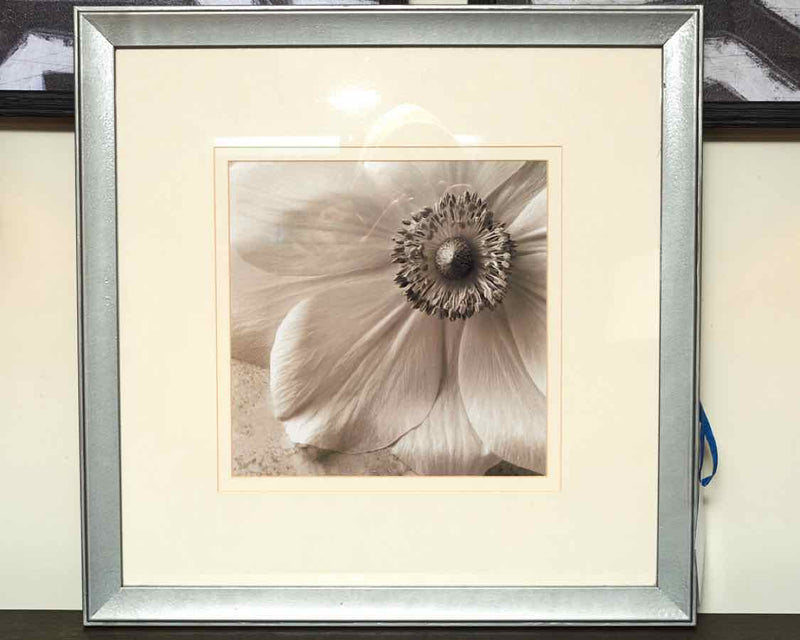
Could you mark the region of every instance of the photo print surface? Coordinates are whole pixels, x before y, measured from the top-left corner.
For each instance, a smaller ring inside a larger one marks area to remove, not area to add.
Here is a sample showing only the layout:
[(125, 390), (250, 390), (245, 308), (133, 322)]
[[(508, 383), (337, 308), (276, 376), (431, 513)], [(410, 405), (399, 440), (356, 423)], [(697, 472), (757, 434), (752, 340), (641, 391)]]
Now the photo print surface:
[(432, 476), (543, 475), (547, 473), (547, 352), (548, 178), (547, 161), (239, 161), (229, 163), (231, 471), (233, 476)]

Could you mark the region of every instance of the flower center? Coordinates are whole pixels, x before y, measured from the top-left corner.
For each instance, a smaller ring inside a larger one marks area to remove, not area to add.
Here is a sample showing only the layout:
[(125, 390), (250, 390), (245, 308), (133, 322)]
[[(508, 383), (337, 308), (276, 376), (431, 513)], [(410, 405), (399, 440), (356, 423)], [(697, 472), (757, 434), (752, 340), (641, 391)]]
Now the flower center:
[(445, 278), (449, 280), (458, 280), (468, 275), (471, 271), (474, 265), (474, 261), (470, 244), (463, 237), (454, 237), (446, 240), (437, 248), (435, 255), (435, 264), (440, 274)]
[(503, 224), (494, 222), (493, 215), (484, 201), (475, 194), (466, 192), (461, 195), (446, 194), (433, 206), (421, 210), (406, 219), (394, 239), (392, 262), (399, 266), (395, 280), (413, 307), (428, 314), (451, 320), (466, 319), (485, 308), (492, 309), (501, 303), (507, 290), (514, 245)]

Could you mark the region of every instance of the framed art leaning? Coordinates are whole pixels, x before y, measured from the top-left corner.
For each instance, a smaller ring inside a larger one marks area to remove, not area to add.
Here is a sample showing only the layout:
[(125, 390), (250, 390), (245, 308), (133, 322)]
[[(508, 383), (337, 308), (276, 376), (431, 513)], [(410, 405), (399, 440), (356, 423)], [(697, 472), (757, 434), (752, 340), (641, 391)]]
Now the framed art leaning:
[(76, 15), (85, 623), (102, 624), (694, 624), (696, 608), (695, 540), (701, 20), (698, 7), (653, 8), (467, 7), (423, 7), (78, 9)]

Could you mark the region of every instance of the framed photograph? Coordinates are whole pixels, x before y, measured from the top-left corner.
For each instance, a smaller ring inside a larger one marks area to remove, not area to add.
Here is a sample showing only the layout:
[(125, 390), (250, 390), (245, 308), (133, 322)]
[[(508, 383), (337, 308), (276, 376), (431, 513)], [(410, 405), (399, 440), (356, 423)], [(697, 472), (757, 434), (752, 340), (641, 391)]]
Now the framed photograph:
[(71, 117), (74, 113), (73, 63), (74, 53), (73, 11), (76, 6), (118, 7), (123, 6), (185, 6), (230, 5), (255, 6), (358, 4), (370, 5), (385, 4), (407, 4), (406, 0), (84, 0), (0, 0), (0, 117)]
[(83, 513), (85, 624), (141, 624), (392, 625), (694, 624), (697, 598), (695, 547), (700, 134), (702, 8), (459, 7), (81, 8), (76, 19)]
[(526, 4), (587, 5), (604, 4), (631, 5), (703, 5), (705, 10), (704, 41), (705, 72), (704, 83), (704, 121), (706, 129), (739, 127), (754, 128), (800, 128), (800, 1), (796, 0), (496, 0), (469, 0), (469, 4)]
[[(558, 411), (548, 422), (547, 378), (560, 378), (558, 353), (548, 353), (548, 305), (560, 307), (558, 287), (548, 299), (547, 278), (560, 279), (560, 218), (547, 212), (560, 210), (560, 195), (547, 187), (560, 180), (560, 153), (551, 149), (405, 148), (370, 144), (360, 148), (312, 148), (229, 147), (216, 149), (216, 205), (220, 488), (227, 490), (309, 487), (307, 476), (326, 476), (319, 490), (341, 488), (329, 476), (536, 476), (551, 485), (558, 476)], [(368, 95), (346, 90), (334, 99), (366, 101)], [(517, 388), (521, 404), (513, 407), (506, 396)], [(558, 331), (556, 311), (552, 311), (551, 333)], [(511, 483), (503, 477), (495, 486), (507, 489)], [(548, 261), (549, 244), (557, 255)], [(388, 485), (406, 491), (402, 482)], [(347, 483), (357, 489), (364, 480)]]

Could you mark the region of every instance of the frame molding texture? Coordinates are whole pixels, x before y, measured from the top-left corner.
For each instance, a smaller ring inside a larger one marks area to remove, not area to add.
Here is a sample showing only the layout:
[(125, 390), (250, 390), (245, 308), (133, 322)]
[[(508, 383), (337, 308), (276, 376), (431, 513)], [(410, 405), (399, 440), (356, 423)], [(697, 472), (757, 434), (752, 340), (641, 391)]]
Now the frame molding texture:
[[(691, 626), (696, 621), (697, 578), (694, 557), (695, 510), (698, 503), (697, 469), (699, 198), (701, 139), (702, 7), (484, 7), (454, 7), (300, 8), (79, 9), (76, 13), (76, 97), (81, 443), (81, 478), (85, 625), (141, 624), (404, 625), (670, 624)], [(424, 587), (125, 587), (122, 580), (116, 198), (115, 49), (123, 47), (193, 48), (197, 47), (426, 46), (435, 41), (440, 46), (658, 47), (663, 53), (660, 373), (657, 585), (648, 587)]]

